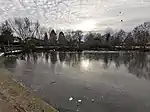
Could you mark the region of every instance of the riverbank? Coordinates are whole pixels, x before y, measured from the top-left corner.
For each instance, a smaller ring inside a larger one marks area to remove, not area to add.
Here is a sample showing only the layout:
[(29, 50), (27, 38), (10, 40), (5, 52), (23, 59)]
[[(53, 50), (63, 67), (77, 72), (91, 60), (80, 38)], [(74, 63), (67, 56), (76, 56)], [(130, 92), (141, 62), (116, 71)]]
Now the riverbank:
[[(11, 46), (9, 49), (9, 46), (5, 46), (5, 48), (4, 46), (5, 50), (2, 50), (0, 51), (5, 53), (5, 55), (16, 54), (23, 52), (32, 52), (47, 51), (59, 51), (63, 52), (61, 51), (65, 52), (63, 51), (76, 52), (81, 52), (86, 50), (87, 52), (87, 50), (90, 51), (133, 51), (148, 52), (150, 51), (150, 46), (129, 46), (131, 47), (127, 46), (107, 46), (91, 47), (87, 47), (81, 46), (81, 47), (65, 46), (42, 46), (26, 47), (28, 48), (19, 46), (15, 47), (17, 46)], [(11, 48), (12, 50), (12, 51), (10, 50)]]
[(13, 78), (10, 73), (6, 70), (2, 69), (0, 69), (0, 112), (57, 112), (56, 109), (55, 109), (37, 97), (32, 94), (32, 92), (31, 92), (26, 88), (15, 80)]
[(98, 47), (92, 47), (88, 48), (82, 47), (78, 48), (80, 47), (66, 47), (52, 46), (47, 47), (39, 46), (40, 47), (36, 47), (33, 49), (31, 50), (36, 52), (37, 51), (46, 51), (50, 50), (55, 51), (80, 51), (78, 52), (87, 50), (90, 51), (94, 51), (92, 50), (99, 51), (138, 51), (149, 52), (150, 51), (150, 47), (148, 46), (147, 46), (144, 48), (143, 48), (139, 46), (132, 47), (120, 46), (112, 46)]

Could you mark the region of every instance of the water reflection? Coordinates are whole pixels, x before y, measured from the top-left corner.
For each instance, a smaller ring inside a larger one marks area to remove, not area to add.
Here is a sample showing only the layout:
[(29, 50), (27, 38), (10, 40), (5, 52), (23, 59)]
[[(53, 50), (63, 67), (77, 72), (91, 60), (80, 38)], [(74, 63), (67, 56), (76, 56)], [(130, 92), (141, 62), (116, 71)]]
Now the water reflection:
[[(149, 97), (150, 91), (150, 57), (149, 53), (134, 52), (130, 52), (100, 53), (101, 52), (94, 53), (84, 52), (80, 53), (76, 52), (45, 52), (41, 53), (22, 54), (17, 56), (9, 57), (4, 58), (4, 62), (3, 62), (1, 67), (4, 67), (13, 72), (15, 77), (24, 84), (28, 87), (32, 89), (36, 94), (43, 98), (46, 102), (51, 104), (55, 107), (58, 107), (62, 110), (59, 112), (68, 111), (76, 111), (77, 107), (76, 101), (81, 100), (84, 102), (78, 106), (81, 110), (81, 112), (98, 112), (102, 111), (103, 112), (141, 112), (141, 110), (145, 112), (149, 112), (150, 108), (150, 101)], [(72, 102), (68, 101), (70, 97), (74, 98)], [(93, 104), (92, 99), (96, 100)], [(142, 80), (146, 78), (148, 80)]]
[[(63, 67), (64, 65), (69, 67), (78, 68), (78, 67), (82, 70), (86, 71), (90, 69), (93, 66), (91, 62), (95, 61), (98, 63), (103, 63), (103, 69), (108, 69), (111, 65), (111, 63), (114, 63), (116, 67), (117, 68), (118, 68), (122, 65), (126, 67), (130, 73), (135, 75), (139, 78), (141, 78), (150, 79), (150, 56), (148, 53), (134, 52), (126, 53), (128, 52), (110, 53), (78, 53), (60, 52), (51, 52), (47, 53), (35, 53), (18, 55), (18, 57), (6, 57), (4, 63), (5, 67), (10, 69), (15, 67), (17, 64), (17, 60), (23, 60), (31, 64), (36, 64), (39, 62), (45, 62), (50, 64), (53, 70), (54, 68), (55, 70), (56, 64), (61, 64)], [(53, 71), (55, 71), (54, 69)]]
[(57, 61), (57, 53), (55, 52), (51, 52), (50, 55), (51, 60), (52, 64), (55, 64)]
[(6, 59), (5, 57), (4, 63), (3, 63), (8, 70), (14, 70), (11, 68), (15, 68), (15, 67), (17, 64), (16, 59), (18, 58), (14, 57), (7, 57)]
[(81, 68), (85, 70), (86, 70), (90, 69), (90, 65), (91, 67), (89, 59), (85, 59), (87, 60), (82, 60), (81, 63)]
[(60, 62), (64, 62), (66, 58), (66, 53), (64, 52), (60, 53), (59, 54), (59, 58)]

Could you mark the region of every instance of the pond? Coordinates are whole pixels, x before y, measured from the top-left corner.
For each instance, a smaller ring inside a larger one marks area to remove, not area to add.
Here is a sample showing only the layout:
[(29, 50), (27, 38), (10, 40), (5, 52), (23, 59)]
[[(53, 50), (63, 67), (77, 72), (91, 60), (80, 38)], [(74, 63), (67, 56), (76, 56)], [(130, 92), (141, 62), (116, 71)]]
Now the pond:
[(42, 99), (56, 108), (61, 112), (150, 112), (150, 53), (132, 52), (91, 52), (85, 51), (83, 52), (47, 52), (26, 54), (22, 54), (15, 56), (9, 57), (5, 57), (0, 67), (5, 68), (12, 72), (15, 78), (29, 88)]

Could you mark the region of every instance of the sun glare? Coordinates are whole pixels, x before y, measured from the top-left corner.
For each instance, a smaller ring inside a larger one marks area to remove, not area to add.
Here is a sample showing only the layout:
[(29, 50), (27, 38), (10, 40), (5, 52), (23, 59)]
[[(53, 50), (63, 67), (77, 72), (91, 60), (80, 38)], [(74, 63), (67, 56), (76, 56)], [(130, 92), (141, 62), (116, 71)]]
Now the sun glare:
[(75, 29), (86, 31), (90, 31), (94, 29), (96, 26), (96, 21), (92, 20), (86, 20), (82, 22), (75, 27)]
[(81, 63), (81, 68), (84, 70), (88, 70), (90, 66), (90, 64), (89, 60), (82, 60)]

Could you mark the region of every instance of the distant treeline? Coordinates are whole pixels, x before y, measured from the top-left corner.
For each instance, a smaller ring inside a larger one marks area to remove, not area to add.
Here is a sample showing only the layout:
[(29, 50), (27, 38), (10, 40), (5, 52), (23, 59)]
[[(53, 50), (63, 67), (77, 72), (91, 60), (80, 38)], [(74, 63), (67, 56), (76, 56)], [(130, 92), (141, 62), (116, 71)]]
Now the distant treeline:
[(68, 47), (84, 49), (99, 49), (104, 48), (113, 49), (116, 47), (122, 47), (128, 49), (133, 49), (137, 47), (140, 48), (144, 48), (144, 49), (149, 45), (150, 39), (150, 23), (145, 23), (140, 25), (136, 27), (130, 32), (126, 32), (122, 29), (116, 32), (112, 33), (108, 32), (102, 35), (101, 33), (90, 32), (84, 33), (80, 30), (74, 31), (67, 31), (63, 32), (61, 31), (57, 33), (54, 29), (44, 30), (44, 28), (40, 26), (39, 22), (33, 22), (28, 18), (14, 18), (13, 20), (9, 19), (2, 23), (0, 27), (0, 42), (1, 46), (6, 45), (21, 45), (25, 47), (32, 48), (36, 46), (51, 46)]

